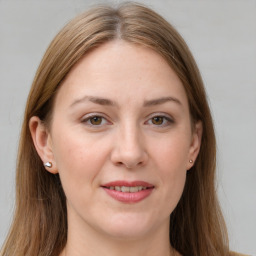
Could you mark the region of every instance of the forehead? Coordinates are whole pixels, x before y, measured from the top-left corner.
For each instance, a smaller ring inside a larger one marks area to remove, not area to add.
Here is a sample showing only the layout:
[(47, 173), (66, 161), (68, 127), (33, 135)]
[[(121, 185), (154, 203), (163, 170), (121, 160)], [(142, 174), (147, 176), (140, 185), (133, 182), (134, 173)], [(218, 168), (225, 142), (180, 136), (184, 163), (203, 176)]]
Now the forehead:
[(187, 99), (185, 91), (181, 81), (163, 57), (159, 54), (151, 49), (139, 45), (133, 44), (121, 40), (117, 40), (106, 43), (87, 54), (73, 67), (61, 85), (57, 98), (63, 100), (67, 103), (85, 94), (95, 96), (114, 98), (115, 101), (124, 102), (128, 99), (149, 100), (153, 98), (165, 96), (175, 96), (180, 98), (186, 104)]

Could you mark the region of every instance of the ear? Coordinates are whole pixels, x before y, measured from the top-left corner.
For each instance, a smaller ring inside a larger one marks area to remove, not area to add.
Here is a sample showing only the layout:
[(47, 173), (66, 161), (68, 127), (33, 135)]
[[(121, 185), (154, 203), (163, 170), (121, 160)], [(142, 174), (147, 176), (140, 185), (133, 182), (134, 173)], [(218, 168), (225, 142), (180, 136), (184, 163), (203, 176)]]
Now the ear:
[(192, 135), (191, 143), (188, 156), (188, 161), (187, 170), (189, 170), (194, 164), (199, 153), (201, 144), (202, 135), (203, 131), (202, 122), (200, 121), (198, 121), (194, 126), (193, 130)]
[(43, 162), (43, 163), (50, 162), (51, 162), (52, 166), (50, 167), (45, 167), (47, 171), (54, 174), (58, 173), (57, 167), (54, 158), (54, 156), (52, 148), (52, 141), (51, 136), (47, 128), (43, 122), (36, 116), (34, 116), (30, 119), (29, 123), (29, 127), (34, 144), (38, 154)]

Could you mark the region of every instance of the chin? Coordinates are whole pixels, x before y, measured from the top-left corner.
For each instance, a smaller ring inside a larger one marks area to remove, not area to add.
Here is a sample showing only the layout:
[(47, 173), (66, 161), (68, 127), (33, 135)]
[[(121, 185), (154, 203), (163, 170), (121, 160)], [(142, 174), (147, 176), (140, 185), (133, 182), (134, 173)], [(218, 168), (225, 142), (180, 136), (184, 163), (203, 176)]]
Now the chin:
[(150, 219), (146, 217), (134, 215), (135, 216), (122, 216), (116, 217), (109, 221), (105, 227), (105, 232), (113, 238), (133, 240), (143, 237), (154, 230), (154, 222), (150, 221)]
[(120, 228), (115, 228), (107, 231), (107, 235), (115, 239), (122, 240), (137, 240), (146, 236), (149, 232), (149, 230), (143, 228), (133, 227), (135, 228), (127, 227), (124, 227)]

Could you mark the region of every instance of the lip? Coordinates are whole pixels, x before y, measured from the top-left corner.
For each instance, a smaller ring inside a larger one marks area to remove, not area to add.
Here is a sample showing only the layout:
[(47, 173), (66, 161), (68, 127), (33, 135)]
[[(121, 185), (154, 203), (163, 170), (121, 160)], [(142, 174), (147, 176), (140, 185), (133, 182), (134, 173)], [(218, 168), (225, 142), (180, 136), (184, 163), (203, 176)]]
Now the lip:
[(147, 182), (143, 181), (128, 181), (118, 180), (116, 181), (109, 182), (100, 186), (104, 187), (119, 186), (125, 186), (129, 187), (136, 186), (141, 186), (151, 188), (155, 186)]
[[(126, 203), (136, 203), (141, 201), (148, 197), (152, 192), (154, 188), (154, 185), (144, 181), (124, 181), (118, 180), (120, 181), (115, 181), (111, 182), (101, 185), (105, 192), (114, 199), (121, 202)], [(109, 187), (113, 187), (114, 186), (118, 186), (122, 187), (123, 186), (130, 187), (141, 186), (146, 187), (146, 189), (131, 193), (132, 192), (123, 192), (109, 189)]]

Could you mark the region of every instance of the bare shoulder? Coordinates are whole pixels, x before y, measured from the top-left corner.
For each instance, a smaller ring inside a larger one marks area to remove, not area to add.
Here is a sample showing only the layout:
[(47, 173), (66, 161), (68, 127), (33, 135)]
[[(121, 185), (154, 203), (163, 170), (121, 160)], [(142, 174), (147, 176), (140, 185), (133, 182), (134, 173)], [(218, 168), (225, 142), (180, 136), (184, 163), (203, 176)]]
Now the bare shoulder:
[(247, 255), (235, 252), (230, 252), (229, 256), (250, 256), (248, 255)]

